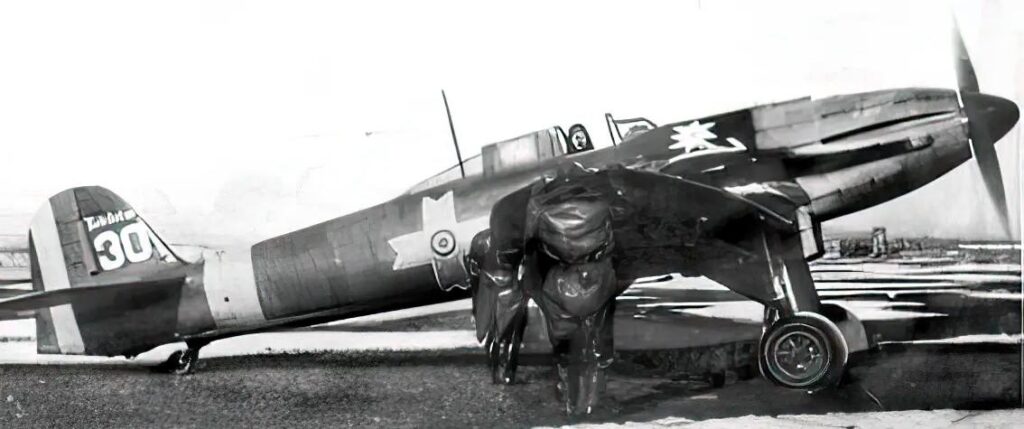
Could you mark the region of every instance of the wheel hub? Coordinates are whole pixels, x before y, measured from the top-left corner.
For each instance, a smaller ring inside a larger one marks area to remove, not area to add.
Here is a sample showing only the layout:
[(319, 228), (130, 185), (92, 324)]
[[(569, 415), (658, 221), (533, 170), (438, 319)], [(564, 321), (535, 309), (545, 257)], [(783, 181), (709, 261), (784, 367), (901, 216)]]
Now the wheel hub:
[(824, 348), (820, 340), (813, 336), (803, 332), (791, 332), (781, 337), (775, 346), (774, 352), (779, 369), (788, 376), (797, 379), (803, 379), (814, 376), (824, 370), (825, 362), (822, 352)]
[(783, 387), (798, 389), (817, 390), (833, 385), (841, 376), (846, 364), (848, 353), (842, 334), (833, 322), (818, 314), (806, 312), (782, 318), (767, 328), (760, 344), (758, 361), (762, 372), (767, 379)]

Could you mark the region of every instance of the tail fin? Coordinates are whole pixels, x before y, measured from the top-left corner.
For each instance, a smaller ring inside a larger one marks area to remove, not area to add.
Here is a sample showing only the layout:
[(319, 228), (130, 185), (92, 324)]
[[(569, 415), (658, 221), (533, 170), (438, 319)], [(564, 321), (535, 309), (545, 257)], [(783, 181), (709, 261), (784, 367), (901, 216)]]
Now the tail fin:
[[(174, 305), (161, 305), (155, 313), (163, 313), (173, 310), (175, 314), (151, 314), (146, 317), (172, 317), (165, 329), (157, 320), (149, 323), (161, 331), (174, 328), (179, 287), (171, 287), (181, 262), (130, 205), (109, 190), (101, 187), (80, 187), (64, 191), (50, 198), (33, 219), (29, 233), (30, 256), (34, 301), (21, 303), (5, 302), (0, 304), (44, 306), (36, 313), (37, 327), (37, 349), (41, 353), (80, 354), (119, 354), (120, 350), (143, 339), (125, 337), (123, 325), (133, 313), (137, 316), (141, 307), (153, 312), (153, 305), (169, 299)], [(138, 293), (147, 294), (143, 300)], [(168, 270), (176, 272), (169, 276)]]

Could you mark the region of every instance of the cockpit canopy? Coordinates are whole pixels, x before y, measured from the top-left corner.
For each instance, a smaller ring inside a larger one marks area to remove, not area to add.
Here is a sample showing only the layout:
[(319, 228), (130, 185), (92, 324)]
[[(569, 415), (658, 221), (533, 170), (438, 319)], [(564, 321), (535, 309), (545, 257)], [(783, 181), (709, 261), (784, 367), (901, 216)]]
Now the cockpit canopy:
[(605, 113), (605, 120), (614, 145), (628, 141), (644, 133), (657, 127), (655, 123), (647, 119), (642, 117), (623, 119), (614, 119), (610, 113)]
[(478, 176), (488, 177), (498, 173), (528, 166), (556, 157), (593, 149), (593, 143), (584, 125), (577, 124), (571, 127), (568, 135), (559, 125), (483, 146), (481, 154), (464, 159), (462, 167), (456, 165), (413, 186), (407, 193), (414, 193), (457, 180), (462, 178), (462, 169), (464, 169), (467, 178)]
[(560, 127), (554, 127), (530, 133), (514, 138), (484, 146), (481, 153), (483, 161), (483, 176), (487, 177), (503, 171), (511, 170), (521, 166), (532, 165), (544, 160), (560, 156), (565, 153), (564, 147), (565, 139)]
[[(551, 127), (487, 145), (483, 147), (480, 154), (464, 159), (461, 167), (455, 165), (417, 184), (408, 190), (409, 194), (415, 193), (461, 179), (463, 169), (466, 178), (477, 177), (489, 177), (502, 172), (523, 168), (556, 157), (589, 151), (594, 149), (593, 141), (586, 127), (581, 124), (573, 124), (567, 133), (559, 126)], [(605, 120), (614, 145), (625, 142), (657, 127), (653, 122), (645, 118), (615, 119), (611, 114), (605, 114)]]

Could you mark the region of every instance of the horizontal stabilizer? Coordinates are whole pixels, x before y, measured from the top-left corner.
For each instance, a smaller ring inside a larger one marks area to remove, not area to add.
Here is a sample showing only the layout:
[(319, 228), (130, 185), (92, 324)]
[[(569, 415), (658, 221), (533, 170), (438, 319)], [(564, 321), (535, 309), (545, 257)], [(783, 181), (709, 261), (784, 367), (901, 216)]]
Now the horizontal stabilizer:
[(18, 285), (27, 283), (31, 283), (31, 276), (28, 268), (4, 268), (0, 267), (0, 286), (7, 286)]
[(141, 282), (137, 281), (60, 289), (49, 291), (39, 291), (27, 292), (18, 296), (0, 300), (0, 311), (23, 311), (68, 304), (78, 300), (88, 300), (98, 292), (133, 294), (153, 288), (165, 288), (179, 287), (184, 283), (185, 277), (180, 271), (176, 270), (173, 276), (152, 278)]

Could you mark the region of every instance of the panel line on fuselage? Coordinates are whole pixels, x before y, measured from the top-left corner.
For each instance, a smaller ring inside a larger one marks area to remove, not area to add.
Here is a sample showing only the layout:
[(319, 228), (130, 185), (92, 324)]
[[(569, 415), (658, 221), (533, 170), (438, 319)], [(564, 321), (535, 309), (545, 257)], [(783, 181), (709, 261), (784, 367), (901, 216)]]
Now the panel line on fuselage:
[(208, 304), (218, 330), (245, 327), (254, 327), (267, 322), (259, 299), (253, 266), (250, 248), (210, 252), (212, 255), (204, 255), (203, 282)]

